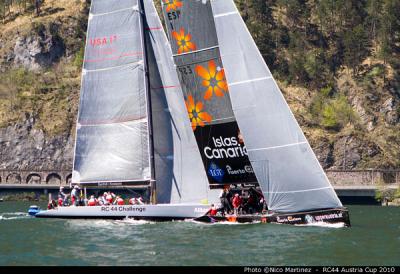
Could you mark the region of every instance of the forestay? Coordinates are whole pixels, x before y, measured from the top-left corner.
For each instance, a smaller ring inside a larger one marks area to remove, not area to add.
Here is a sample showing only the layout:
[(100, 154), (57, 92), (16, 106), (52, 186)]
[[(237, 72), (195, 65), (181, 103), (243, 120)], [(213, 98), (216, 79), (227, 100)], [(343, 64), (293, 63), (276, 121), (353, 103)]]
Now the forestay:
[(207, 200), (209, 192), (208, 182), (194, 136), (188, 119), (182, 92), (173, 60), (170, 46), (152, 0), (144, 0), (146, 54), (149, 73), (153, 132), (157, 203), (198, 203)]
[(229, 87), (233, 111), (246, 144), (250, 160), (257, 178), (271, 210), (279, 212), (295, 212), (315, 209), (341, 207), (342, 205), (331, 185), (297, 122), (272, 76), (248, 30), (232, 0), (212, 0), (212, 6), (221, 54)]
[(74, 168), (72, 182), (81, 184), (146, 181), (151, 180), (150, 165), (150, 157), (146, 89), (144, 67), (144, 50), (142, 44), (142, 28), (141, 17), (137, 0), (92, 0), (89, 18), (84, 61), (82, 75), (82, 80), (74, 160)]

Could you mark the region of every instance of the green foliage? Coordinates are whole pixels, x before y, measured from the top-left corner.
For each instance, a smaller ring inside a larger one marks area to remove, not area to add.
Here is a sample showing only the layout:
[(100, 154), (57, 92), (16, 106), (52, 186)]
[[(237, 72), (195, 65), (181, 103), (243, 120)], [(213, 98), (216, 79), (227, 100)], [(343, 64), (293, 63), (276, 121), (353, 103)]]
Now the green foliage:
[(81, 68), (83, 64), (84, 56), (85, 45), (83, 44), (82, 44), (79, 50), (76, 54), (74, 60), (74, 66), (78, 68), (79, 69)]
[(320, 125), (328, 129), (339, 130), (343, 127), (348, 123), (355, 122), (355, 114), (352, 108), (348, 102), (346, 96), (339, 94), (333, 95), (333, 91), (332, 87), (328, 86), (321, 89), (320, 92), (313, 97), (310, 106), (310, 113), (312, 114), (313, 120), (317, 121)]
[(400, 189), (400, 188), (397, 190), (388, 188), (382, 181), (379, 181), (377, 184), (377, 189), (375, 193), (375, 199), (380, 202), (384, 203), (393, 201), (397, 196)]
[(399, 199), (400, 197), (400, 187), (398, 188), (397, 188), (396, 192), (394, 194), (394, 198)]
[(354, 74), (357, 73), (357, 69), (363, 58), (366, 54), (367, 37), (363, 25), (358, 25), (352, 29), (345, 32), (344, 37), (344, 64), (351, 68), (352, 68)]

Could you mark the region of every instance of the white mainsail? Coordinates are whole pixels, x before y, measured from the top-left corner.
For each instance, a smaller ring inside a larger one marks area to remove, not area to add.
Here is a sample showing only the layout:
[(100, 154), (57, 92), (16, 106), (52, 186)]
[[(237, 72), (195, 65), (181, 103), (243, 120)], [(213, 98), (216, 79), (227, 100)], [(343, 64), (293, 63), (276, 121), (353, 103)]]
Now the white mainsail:
[(250, 34), (240, 14), (232, 0), (213, 0), (211, 1), (220, 49), (228, 83), (233, 110), (246, 144), (250, 160), (257, 178), (271, 210), (279, 212), (296, 212), (315, 209), (343, 207), (298, 124)]
[(81, 93), (78, 118), (74, 160), (73, 183), (85, 184), (107, 182), (148, 181), (151, 177), (150, 162), (150, 152), (146, 89), (146, 79), (144, 69), (144, 52), (140, 30), (142, 26), (138, 0), (128, 0), (124, 1), (112, 0), (93, 0), (91, 4), (88, 26), (82, 77)]

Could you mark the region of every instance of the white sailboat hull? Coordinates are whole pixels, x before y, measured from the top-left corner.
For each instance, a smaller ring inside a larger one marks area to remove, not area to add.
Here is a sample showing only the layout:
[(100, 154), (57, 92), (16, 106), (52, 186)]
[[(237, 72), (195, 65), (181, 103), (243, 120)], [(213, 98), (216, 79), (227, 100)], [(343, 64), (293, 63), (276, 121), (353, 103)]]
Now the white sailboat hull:
[(34, 217), (43, 218), (89, 219), (118, 219), (131, 218), (147, 220), (159, 220), (161, 221), (189, 219), (197, 218), (204, 215), (209, 210), (210, 206), (199, 204), (160, 204), (156, 205), (122, 205), (100, 206), (83, 206), (77, 207), (73, 206), (67, 207), (59, 207), (55, 209), (40, 211)]

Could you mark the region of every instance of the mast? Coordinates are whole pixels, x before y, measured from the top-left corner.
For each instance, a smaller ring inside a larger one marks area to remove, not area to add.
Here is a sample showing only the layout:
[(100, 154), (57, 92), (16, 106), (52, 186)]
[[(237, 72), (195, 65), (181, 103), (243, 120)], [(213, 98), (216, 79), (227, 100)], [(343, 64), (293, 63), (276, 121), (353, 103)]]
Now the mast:
[(140, 15), (140, 19), (141, 25), (140, 29), (142, 46), (143, 50), (144, 66), (145, 75), (146, 79), (146, 86), (147, 108), (148, 128), (149, 138), (150, 170), (151, 174), (150, 183), (150, 200), (152, 204), (157, 204), (156, 185), (155, 163), (154, 150), (153, 123), (152, 120), (152, 114), (151, 93), (150, 95), (151, 90), (149, 78), (148, 60), (145, 42), (144, 27), (145, 29), (145, 17), (143, 0), (139, 0), (138, 4)]

